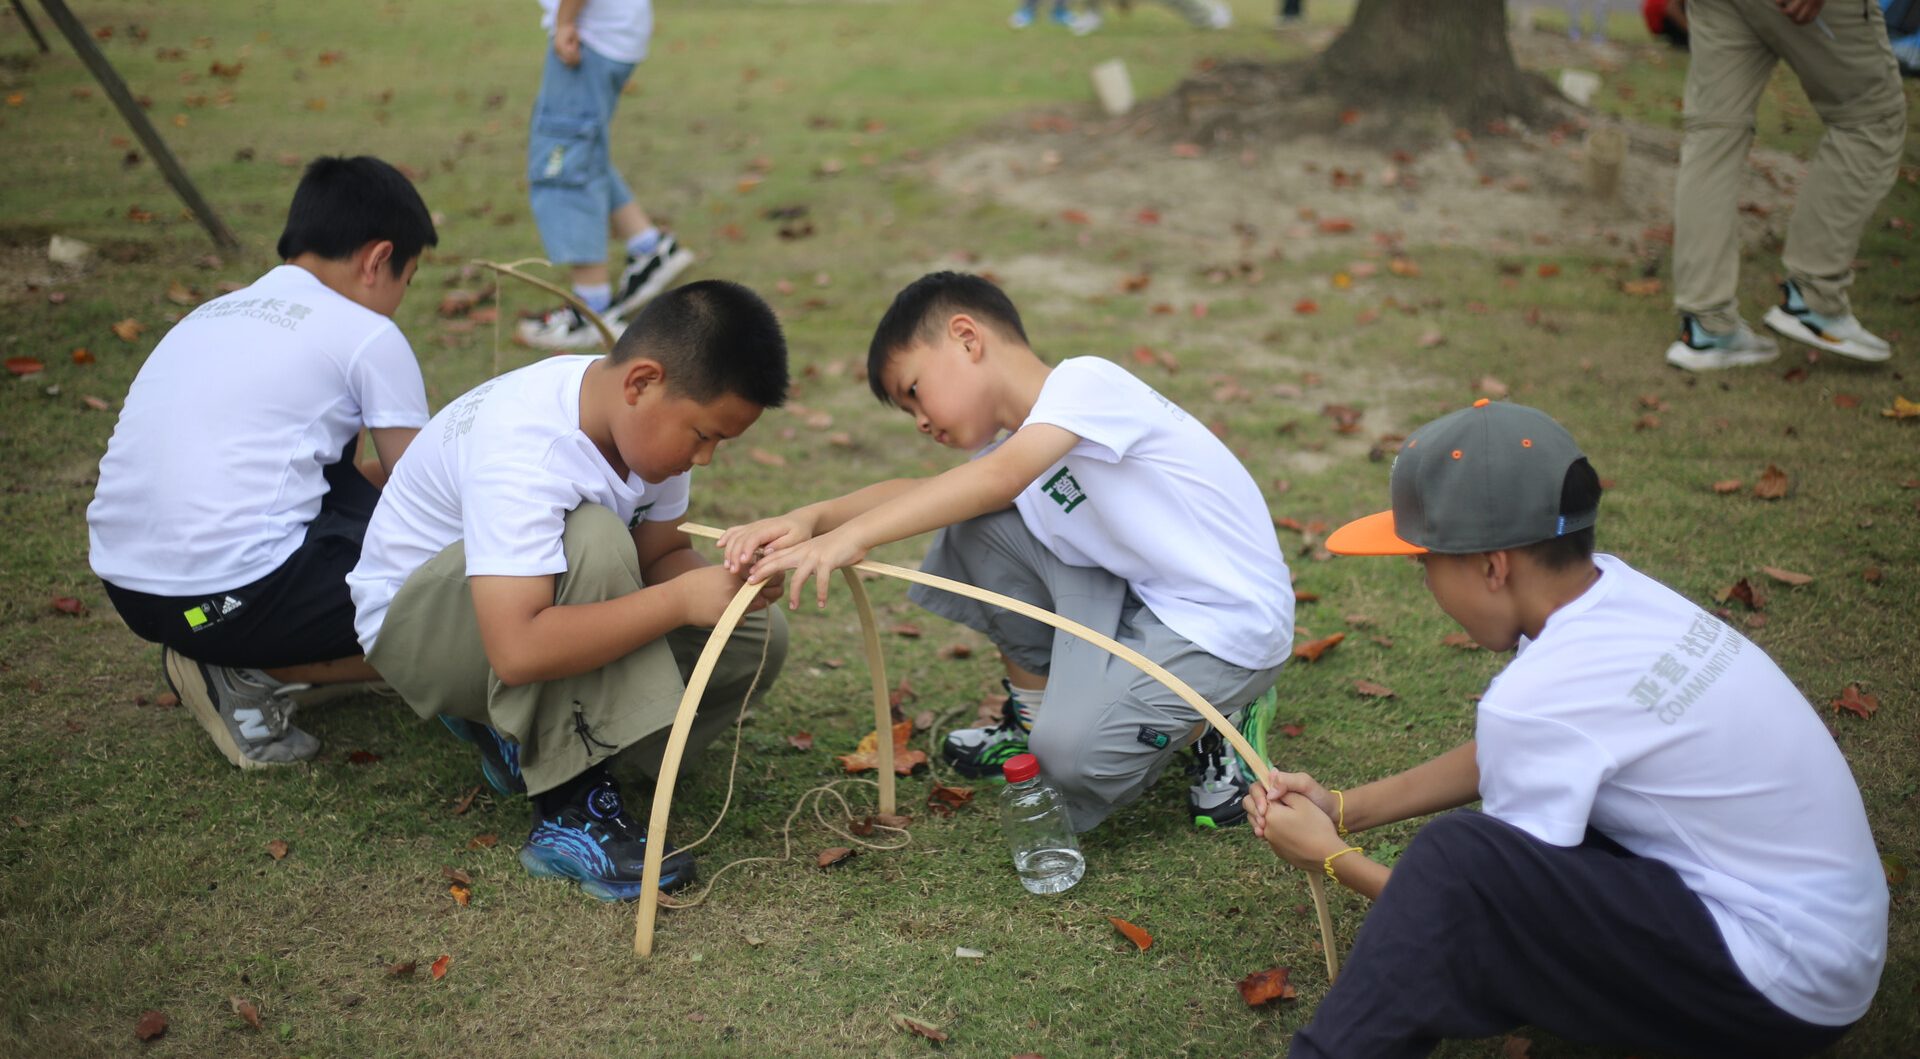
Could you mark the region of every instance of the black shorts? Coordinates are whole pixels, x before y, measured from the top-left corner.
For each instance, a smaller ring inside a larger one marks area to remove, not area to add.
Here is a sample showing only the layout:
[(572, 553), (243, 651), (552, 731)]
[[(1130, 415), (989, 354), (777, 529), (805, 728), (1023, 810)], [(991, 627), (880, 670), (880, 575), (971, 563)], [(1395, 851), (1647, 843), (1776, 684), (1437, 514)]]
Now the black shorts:
[(130, 629), (144, 640), (165, 645), (194, 660), (220, 666), (269, 669), (361, 656), (354, 628), (355, 611), (345, 579), (357, 563), (367, 526), (380, 492), (360, 474), (352, 457), (359, 447), (357, 434), (339, 460), (324, 470), (329, 487), (300, 547), (277, 569), (254, 582), (223, 591), (176, 598), (138, 592), (103, 582), (106, 594)]

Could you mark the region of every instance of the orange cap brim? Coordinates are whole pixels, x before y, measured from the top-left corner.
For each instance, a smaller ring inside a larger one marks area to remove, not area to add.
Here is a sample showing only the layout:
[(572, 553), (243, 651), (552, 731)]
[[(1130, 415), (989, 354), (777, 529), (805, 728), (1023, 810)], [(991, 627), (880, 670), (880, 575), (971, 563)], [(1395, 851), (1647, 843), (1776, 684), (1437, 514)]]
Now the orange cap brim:
[(1337, 554), (1359, 556), (1408, 555), (1424, 554), (1429, 550), (1404, 540), (1397, 535), (1392, 511), (1388, 510), (1355, 520), (1337, 529), (1323, 542), (1328, 551)]

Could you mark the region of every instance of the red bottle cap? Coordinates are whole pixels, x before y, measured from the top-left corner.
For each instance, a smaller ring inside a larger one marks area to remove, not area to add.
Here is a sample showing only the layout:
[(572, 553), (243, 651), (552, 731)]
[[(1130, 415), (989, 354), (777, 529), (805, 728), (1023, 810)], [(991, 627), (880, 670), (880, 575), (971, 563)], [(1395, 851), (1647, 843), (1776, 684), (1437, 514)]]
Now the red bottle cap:
[(1003, 764), (1003, 773), (1006, 780), (1011, 783), (1023, 782), (1036, 776), (1040, 770), (1037, 760), (1031, 753), (1025, 753), (1014, 756)]

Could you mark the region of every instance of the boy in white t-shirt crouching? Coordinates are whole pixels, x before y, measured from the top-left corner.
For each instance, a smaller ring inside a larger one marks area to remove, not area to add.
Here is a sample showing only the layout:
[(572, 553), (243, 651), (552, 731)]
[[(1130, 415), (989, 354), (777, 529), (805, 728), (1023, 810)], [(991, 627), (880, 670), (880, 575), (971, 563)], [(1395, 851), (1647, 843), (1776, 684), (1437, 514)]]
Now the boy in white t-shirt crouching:
[[(1049, 608), (1128, 645), (1175, 674), (1236, 721), (1258, 747), (1273, 716), (1272, 685), (1291, 649), (1294, 595), (1265, 501), (1245, 468), (1207, 427), (1117, 365), (1095, 357), (1070, 358), (1051, 368), (1032, 352), (1015, 306), (999, 288), (978, 276), (945, 272), (927, 275), (900, 292), (877, 327), (869, 352), (868, 379), (875, 396), (913, 416), (920, 432), (973, 458), (934, 478), (892, 480), (725, 533), (727, 563), (756, 579), (791, 570), (794, 602), (810, 576), (823, 606), (831, 571), (861, 560), (872, 546), (939, 529), (922, 569)], [(1200, 716), (1157, 681), (1094, 645), (1038, 622), (938, 590), (915, 587), (915, 602), (988, 635), (1003, 654), (1009, 695), (1000, 724), (951, 733), (942, 755), (963, 776), (997, 778), (1005, 760), (1031, 749), (1048, 781), (1064, 794), (1075, 829), (1087, 831), (1152, 786), (1178, 749), (1195, 744), (1188, 808), (1196, 825), (1211, 828), (1240, 822), (1251, 771)]]
[[(370, 660), (421, 718), (439, 717), (458, 735), (478, 745), (484, 777), (501, 793), (527, 792), (535, 821), (519, 860), (534, 875), (574, 879), (600, 900), (630, 899), (640, 894), (648, 835), (627, 811), (608, 762), (625, 748), (630, 765), (656, 775), (687, 676), (742, 579), (700, 556), (676, 525), (689, 508), (691, 467), (708, 465), (720, 443), (741, 436), (767, 408), (783, 404), (788, 384), (785, 341), (771, 309), (754, 292), (732, 282), (704, 281), (670, 290), (646, 306), (609, 355), (551, 357), (483, 383), (436, 413), (398, 468), (370, 522), (360, 563), (349, 576), (360, 640)], [(730, 723), (748, 688), (769, 688), (785, 659), (785, 616), (762, 609), (742, 623), (720, 656), (704, 701), (722, 706), (697, 714), (688, 744), (695, 753)], [(693, 881), (693, 859), (668, 849), (659, 885), (670, 890)], [(779, 597), (779, 584), (770, 584), (755, 609)]]
[[(1392, 509), (1342, 527), (1325, 541), (1336, 554), (1418, 556), (1435, 602), (1486, 649), (1519, 651), (1477, 705), (1475, 739), (1411, 770), (1343, 792), (1277, 769), (1247, 798), (1256, 829), (1280, 856), (1375, 899), (1344, 970), (1290, 1050), (1293, 1057), (1421, 1057), (1444, 1038), (1485, 1038), (1527, 1023), (1582, 1043), (1686, 1055), (1800, 1056), (1826, 1047), (1868, 1010), (1886, 958), (1888, 892), (1860, 795), (1845, 760), (1805, 698), (1760, 648), (1690, 601), (1592, 546), (1601, 487), (1593, 469), (1561, 426), (1535, 409), (1483, 400), (1415, 430), (1392, 466)], [(1482, 811), (1446, 813), (1425, 825), (1392, 869), (1371, 860), (1348, 837), (1368, 828), (1464, 805), (1478, 797)]]
[[(376, 680), (356, 640), (345, 576), (358, 559), (363, 534), (385, 478), (429, 414), (422, 376), (410, 346), (392, 320), (425, 249), (438, 241), (429, 212), (406, 176), (377, 158), (317, 158), (298, 184), (277, 250), (285, 262), (244, 289), (211, 300), (186, 315), (158, 344), (134, 379), (101, 464), (95, 497), (88, 509), (91, 566), (134, 634), (162, 645), (166, 678), (228, 759), (244, 769), (311, 759), (320, 742), (289, 723), (298, 686)], [(379, 461), (356, 467), (363, 430), (369, 433)]]

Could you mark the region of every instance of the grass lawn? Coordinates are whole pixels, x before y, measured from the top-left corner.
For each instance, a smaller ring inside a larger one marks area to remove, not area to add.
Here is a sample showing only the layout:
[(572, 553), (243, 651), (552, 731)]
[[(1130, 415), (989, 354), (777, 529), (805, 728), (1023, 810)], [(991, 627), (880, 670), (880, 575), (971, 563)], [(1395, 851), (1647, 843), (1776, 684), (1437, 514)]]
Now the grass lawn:
[[(633, 913), (527, 877), (513, 858), (529, 822), (525, 802), (463, 797), (480, 781), (471, 750), (393, 701), (364, 695), (301, 714), (326, 747), (311, 766), (241, 774), (221, 760), (184, 709), (162, 707), (158, 652), (126, 632), (88, 568), (84, 513), (117, 406), (143, 357), (190, 302), (264, 273), (301, 163), (317, 153), (373, 153), (410, 168), (442, 236), (397, 317), (419, 354), (434, 407), (530, 355), (486, 325), (435, 314), (466, 261), (538, 254), (520, 175), (543, 38), (526, 0), (169, 4), (123, 0), (75, 6), (247, 248), (218, 258), (63, 41), (39, 57), (15, 16), (0, 16), (0, 352), (44, 360), (45, 372), (0, 388), (0, 1055), (1011, 1055), (1277, 1055), (1326, 989), (1304, 878), (1241, 833), (1194, 832), (1175, 776), (1088, 837), (1086, 881), (1057, 899), (1028, 897), (1008, 867), (988, 787), (951, 819), (926, 814), (927, 773), (901, 781), (912, 843), (819, 870), (814, 854), (844, 842), (800, 817), (793, 862), (730, 871), (701, 908), (665, 913), (653, 959), (632, 956)], [(1207, 272), (1247, 250), (1233, 230), (1176, 240), (1149, 224), (1083, 223), (944, 188), (934, 172), (959, 144), (1020, 133), (1036, 109), (1094, 126), (1087, 67), (1120, 56), (1149, 100), (1210, 59), (1300, 56), (1313, 38), (1269, 33), (1270, 5), (1236, 0), (1237, 28), (1199, 34), (1148, 4), (1089, 38), (1005, 29), (1003, 4), (663, 1), (654, 50), (622, 105), (614, 149), (641, 200), (703, 257), (696, 274), (746, 281), (781, 310), (795, 359), (796, 407), (772, 413), (700, 476), (692, 516), (722, 526), (886, 477), (940, 470), (952, 460), (875, 402), (850, 368), (895, 289), (927, 269), (970, 266), (1006, 279), (1042, 354), (1112, 356), (1226, 434), (1282, 518), (1332, 524), (1384, 505), (1388, 464), (1368, 450), (1491, 387), (1548, 410), (1573, 430), (1608, 483), (1600, 543), (1703, 604), (1744, 577), (1771, 598), (1731, 613), (1819, 708), (1854, 769), (1894, 885), (1890, 958), (1877, 1004), (1836, 1055), (1890, 1056), (1920, 1049), (1920, 939), (1904, 865), (1920, 864), (1920, 694), (1920, 427), (1879, 414), (1920, 384), (1904, 378), (1920, 349), (1917, 153), (1865, 236), (1854, 304), (1897, 350), (1884, 368), (1799, 360), (1707, 379), (1674, 375), (1659, 359), (1673, 325), (1665, 298), (1620, 294), (1635, 265), (1620, 254), (1541, 241), (1509, 254), (1447, 240), (1402, 247), (1420, 273), (1329, 282), (1371, 248), (1274, 245), (1296, 204), (1262, 203), (1260, 265), (1221, 283)], [(1451, 630), (1406, 562), (1329, 560), (1297, 531), (1280, 534), (1301, 589), (1301, 639), (1348, 634), (1323, 660), (1285, 669), (1275, 761), (1345, 787), (1409, 766), (1470, 735), (1473, 697), (1501, 660), (1440, 643)], [(782, 821), (872, 726), (855, 620), (847, 607), (795, 614), (787, 671), (743, 729), (733, 809), (702, 853), (704, 869), (782, 851)], [(938, 722), (916, 745), (969, 720), (997, 680), (985, 640), (915, 612), (896, 582), (870, 584), (885, 627), (914, 621), (925, 635), (887, 637), (890, 672)], [(1634, 41), (1595, 106), (1671, 128), (1684, 62)], [(697, 838), (726, 797), (728, 752), (716, 746), (680, 782), (673, 838)], [(1789, 77), (1762, 104), (1762, 145), (1805, 156), (1819, 129)], [(1298, 1002), (1250, 1011), (1233, 982), (1272, 965), (1292, 967)], [(1770, 301), (1777, 246), (1749, 255), (1741, 289), (1751, 318)], [(78, 272), (45, 261), (53, 233), (93, 243), (95, 262)], [(1827, 708), (1853, 682), (1883, 705), (1870, 720)], [(1147, 266), (1156, 278), (1145, 296), (1084, 277)], [(1364, 916), (1363, 901), (1332, 894), (1343, 949)], [(1603, 1055), (1527, 1029), (1535, 1057)], [(1113, 931), (1107, 916), (1132, 920), (1157, 938), (1144, 953)], [(166, 1013), (171, 1030), (140, 1046), (134, 1024), (149, 1009)], [(1769, 464), (1789, 476), (1784, 500), (1750, 495)], [(508, 286), (501, 332), (542, 297)], [(1367, 838), (1388, 856), (1416, 830), (1402, 824)], [(1169, 218), (1205, 187), (1168, 187), (1159, 201)], [(900, 1030), (895, 1015), (941, 1027), (944, 1046)], [(1359, 433), (1341, 434), (1327, 404), (1363, 412)], [(472, 876), (471, 905), (450, 899), (448, 869)], [(1442, 1056), (1500, 1055), (1489, 1041), (1448, 1044)], [(1768, 580), (1763, 565), (1812, 575), (1798, 588)], [(1178, 372), (1130, 356), (1141, 345), (1178, 359)], [(924, 544), (908, 541), (875, 556), (911, 564)], [(1338, 26), (1347, 7), (1315, 3), (1321, 27)], [(1392, 687), (1393, 698), (1361, 697), (1358, 679)], [(261, 1028), (243, 1022), (229, 998), (256, 1005)]]

